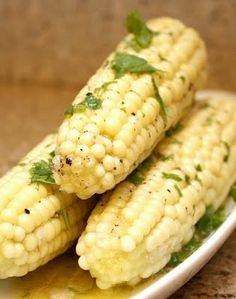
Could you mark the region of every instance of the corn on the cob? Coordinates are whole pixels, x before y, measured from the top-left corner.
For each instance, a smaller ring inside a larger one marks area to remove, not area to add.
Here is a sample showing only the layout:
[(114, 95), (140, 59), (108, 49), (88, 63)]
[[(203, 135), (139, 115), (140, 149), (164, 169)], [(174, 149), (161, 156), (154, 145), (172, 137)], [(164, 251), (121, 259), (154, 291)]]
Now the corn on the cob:
[[(137, 52), (129, 45), (133, 38), (130, 34), (119, 45), (116, 51), (109, 56), (105, 63), (89, 81), (76, 97), (74, 103), (67, 112), (67, 116), (60, 127), (57, 141), (56, 156), (53, 161), (55, 170), (55, 179), (62, 189), (69, 193), (76, 193), (80, 198), (85, 199), (96, 193), (102, 193), (112, 188), (121, 181), (148, 156), (169, 127), (177, 123), (180, 118), (191, 104), (194, 92), (202, 86), (206, 78), (206, 51), (203, 43), (199, 36), (193, 29), (185, 27), (181, 22), (167, 17), (150, 21), (148, 25), (155, 33), (150, 46)], [(139, 72), (133, 64), (133, 60), (120, 63), (127, 54), (136, 56), (145, 60), (140, 63), (145, 66), (145, 71)], [(120, 71), (126, 72), (123, 76)]]
[(136, 283), (142, 278), (146, 278), (157, 272), (167, 264), (170, 259), (172, 253), (177, 251), (192, 238), (195, 225), (205, 212), (206, 207), (210, 205), (217, 209), (226, 197), (232, 184), (236, 179), (236, 102), (228, 100), (214, 98), (197, 104), (190, 114), (182, 123), (182, 130), (179, 125), (175, 130), (168, 131), (167, 138), (155, 148), (153, 154), (139, 166), (139, 168), (113, 190), (106, 193), (91, 214), (85, 231), (78, 242), (76, 250), (79, 256), (79, 265), (90, 272), (96, 279), (98, 287), (107, 288), (120, 283)]
[(44, 180), (53, 183), (53, 179), (47, 169), (39, 169), (38, 178), (33, 177), (32, 171), (33, 167), (42, 165), (47, 167), (47, 162), (55, 148), (55, 135), (49, 135), (46, 139), (31, 152), (15, 167), (7, 173), (4, 177), (0, 179), (0, 279), (15, 276), (21, 276), (31, 271), (44, 264), (67, 249), (78, 236), (84, 227), (87, 214), (92, 207), (93, 201), (79, 201), (75, 195), (69, 195), (59, 191), (58, 187), (54, 184), (32, 183), (33, 179)]

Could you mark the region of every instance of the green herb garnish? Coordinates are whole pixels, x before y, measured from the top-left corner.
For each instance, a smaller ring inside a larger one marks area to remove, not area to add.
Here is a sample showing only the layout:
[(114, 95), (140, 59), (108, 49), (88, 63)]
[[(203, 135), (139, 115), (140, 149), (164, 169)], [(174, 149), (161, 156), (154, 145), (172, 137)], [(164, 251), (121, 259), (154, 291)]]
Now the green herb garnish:
[(236, 202), (236, 182), (231, 188), (230, 192), (230, 196), (232, 197), (235, 202)]
[(55, 157), (55, 151), (53, 151), (48, 154), (53, 158)]
[(172, 173), (170, 173), (162, 172), (162, 174), (163, 178), (170, 179), (177, 181), (182, 181), (182, 178), (176, 174)]
[(38, 162), (35, 162), (32, 166), (30, 170), (31, 178), (31, 183), (40, 183), (51, 184), (55, 184), (55, 181), (53, 176), (52, 167), (52, 161), (50, 160), (47, 162), (43, 160), (42, 160)]
[(183, 126), (181, 123), (177, 123), (174, 127), (172, 127), (168, 130), (167, 130), (165, 134), (166, 136), (167, 137), (171, 137), (175, 134), (181, 130), (182, 130)]
[(109, 85), (110, 85), (116, 82), (115, 80), (111, 80), (113, 81), (109, 81), (104, 83), (100, 86), (101, 87), (95, 88), (94, 92), (98, 97), (102, 95), (105, 91), (107, 91)]
[(128, 177), (127, 179), (129, 179), (127, 180), (137, 186), (138, 185), (142, 183), (144, 179), (142, 178), (138, 172), (139, 171), (133, 171)]
[(223, 222), (225, 218), (225, 215), (222, 209), (219, 209), (216, 213), (212, 207), (208, 207), (204, 215), (199, 221), (196, 226), (197, 231), (200, 236), (201, 237), (205, 237), (209, 236), (211, 232), (217, 229)]
[(27, 163), (23, 162), (19, 162), (18, 165), (21, 166), (22, 166), (22, 167), (27, 165)]
[(142, 170), (146, 171), (150, 169), (152, 165), (153, 161), (152, 158), (148, 157), (150, 158), (148, 158), (142, 162), (140, 166), (139, 165), (139, 170), (142, 171)]
[(201, 219), (200, 219), (196, 225), (196, 230), (193, 238), (178, 252), (173, 253), (171, 258), (167, 266), (172, 268), (178, 265), (182, 262), (187, 258), (200, 247), (205, 239), (222, 224), (225, 218), (224, 210), (220, 209), (218, 211), (214, 211), (213, 207), (208, 207), (205, 213)]
[(181, 198), (182, 194), (182, 193), (178, 185), (176, 184), (175, 183), (174, 187), (178, 193)]
[(186, 81), (186, 78), (183, 76), (178, 77), (181, 79), (183, 83)]
[(155, 156), (162, 161), (167, 161), (173, 159), (174, 155), (173, 154), (169, 155), (164, 155), (161, 153), (157, 152), (156, 151)]
[(202, 242), (195, 239), (193, 239), (187, 243), (182, 249), (181, 251), (174, 253), (173, 253), (171, 258), (168, 264), (169, 267), (175, 267), (185, 260), (188, 257), (202, 245)]
[(157, 100), (160, 106), (160, 108), (164, 116), (165, 121), (166, 121), (167, 113), (167, 108), (161, 96), (160, 95), (158, 88), (153, 77), (152, 78), (152, 84), (153, 86), (155, 99)]
[(69, 218), (67, 209), (63, 208), (61, 211), (65, 225), (65, 226), (67, 230), (70, 229), (71, 225), (70, 224), (70, 219)]
[(190, 176), (186, 174), (185, 175), (185, 179), (186, 183), (190, 183)]
[(119, 52), (116, 54), (112, 63), (112, 68), (115, 72), (116, 76), (116, 78), (120, 78), (121, 77), (126, 73), (152, 73), (158, 71), (158, 69), (157, 69), (151, 65), (144, 59), (137, 56)]
[(91, 110), (96, 110), (102, 107), (102, 100), (96, 97), (91, 93), (89, 91), (86, 96), (84, 101), (78, 104), (72, 105), (65, 111), (65, 116), (69, 116), (69, 117), (76, 113), (81, 113), (85, 111), (86, 109), (87, 108)]
[(201, 172), (202, 170), (202, 168), (200, 164), (199, 164), (195, 167), (197, 171)]
[(225, 156), (224, 157), (224, 162), (228, 162), (228, 161), (230, 154), (230, 147), (228, 143), (224, 141), (221, 142), (223, 143), (225, 147), (227, 152)]
[(151, 44), (153, 36), (159, 33), (155, 33), (150, 29), (148, 28), (143, 19), (138, 11), (135, 11), (128, 15), (128, 16), (126, 20), (126, 25), (127, 31), (133, 34), (134, 34), (134, 38), (132, 40), (132, 44), (131, 44), (135, 51), (139, 50), (138, 51), (143, 48), (147, 48)]

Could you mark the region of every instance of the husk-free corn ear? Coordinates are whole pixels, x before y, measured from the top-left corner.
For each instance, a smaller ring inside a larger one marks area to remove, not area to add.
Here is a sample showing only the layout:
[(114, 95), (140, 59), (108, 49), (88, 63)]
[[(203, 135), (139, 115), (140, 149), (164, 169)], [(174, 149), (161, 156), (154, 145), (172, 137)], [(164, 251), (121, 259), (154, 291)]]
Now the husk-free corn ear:
[[(110, 55), (104, 64), (90, 80), (77, 96), (71, 107), (67, 110), (65, 119), (59, 130), (57, 141), (56, 155), (54, 159), (55, 179), (62, 189), (69, 193), (75, 192), (80, 198), (85, 199), (96, 193), (101, 193), (112, 188), (123, 179), (148, 156), (167, 129), (177, 123), (191, 103), (195, 91), (203, 86), (206, 78), (206, 52), (205, 47), (197, 32), (190, 28), (185, 27), (181, 22), (168, 18), (151, 20), (148, 25), (155, 33), (150, 46), (137, 52), (129, 46), (132, 39), (132, 35), (127, 36), (124, 41), (120, 43), (116, 51)], [(136, 63), (139, 58), (145, 59), (148, 67), (142, 59), (139, 66), (146, 70), (139, 74)], [(127, 68), (131, 71), (123, 74)], [(126, 56), (127, 54), (137, 56), (135, 57)]]
[(112, 191), (106, 193), (91, 214), (86, 228), (77, 245), (77, 252), (80, 256), (79, 264), (83, 269), (88, 270), (95, 279), (99, 288), (108, 288), (119, 283), (136, 283), (142, 278), (146, 278), (162, 269), (169, 261), (172, 253), (180, 250), (182, 246), (192, 238), (195, 225), (203, 215), (207, 206), (213, 206), (216, 210), (226, 197), (232, 184), (236, 179), (236, 102), (214, 97), (209, 100), (197, 103), (188, 117), (183, 120), (182, 125), (168, 131), (166, 140), (156, 147), (152, 155), (139, 166), (125, 181), (121, 183)]
[(31, 152), (15, 167), (0, 179), (0, 279), (4, 278), (24, 275), (49, 261), (54, 257), (65, 251), (79, 235), (83, 229), (86, 222), (86, 216), (92, 207), (93, 201), (81, 201), (74, 195), (69, 195), (59, 191), (58, 187), (52, 184), (32, 183), (32, 179), (39, 180), (40, 174), (42, 179), (49, 182), (54, 179), (48, 175), (49, 168), (37, 168), (33, 177), (31, 172), (32, 166), (39, 161), (39, 165), (47, 166), (47, 163), (55, 148), (55, 135), (49, 135), (46, 139)]

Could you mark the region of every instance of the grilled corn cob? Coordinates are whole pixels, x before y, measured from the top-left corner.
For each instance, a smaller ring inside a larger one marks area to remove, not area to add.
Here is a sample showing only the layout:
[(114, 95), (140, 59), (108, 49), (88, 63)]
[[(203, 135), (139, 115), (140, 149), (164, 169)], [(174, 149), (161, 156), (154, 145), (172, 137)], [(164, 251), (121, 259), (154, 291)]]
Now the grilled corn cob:
[(206, 51), (203, 43), (199, 36), (193, 29), (185, 27), (181, 22), (168, 18), (150, 20), (148, 26), (152, 29), (153, 35), (152, 42), (148, 48), (140, 49), (138, 53), (130, 45), (133, 38), (132, 34), (127, 36), (118, 46), (117, 50), (108, 57), (104, 64), (88, 82), (86, 86), (79, 92), (72, 105), (66, 112), (66, 116), (59, 130), (57, 141), (56, 156), (53, 161), (55, 170), (55, 179), (64, 191), (77, 194), (80, 198), (85, 199), (96, 193), (102, 193), (112, 188), (121, 181), (148, 156), (169, 127), (177, 123), (180, 118), (191, 104), (194, 92), (204, 84), (206, 77)]
[(85, 230), (78, 242), (76, 250), (79, 256), (79, 264), (83, 269), (88, 270), (96, 280), (98, 287), (105, 289), (120, 283), (136, 283), (142, 278), (146, 278), (162, 269), (169, 261), (172, 253), (177, 251), (192, 238), (195, 225), (203, 215), (207, 206), (213, 206), (214, 210), (219, 207), (228, 194), (230, 187), (236, 179), (236, 102), (215, 97), (198, 103), (182, 124), (167, 132), (167, 138), (154, 149), (153, 154), (138, 167), (125, 181), (121, 183), (112, 191), (107, 192), (92, 212)]
[(79, 201), (75, 195), (69, 195), (59, 191), (56, 185), (53, 184), (53, 179), (48, 162), (55, 148), (55, 135), (49, 135), (46, 139), (31, 152), (15, 167), (0, 179), (0, 279), (15, 276), (21, 276), (31, 271), (44, 264), (67, 249), (78, 236), (84, 227), (87, 214), (91, 207), (92, 201)]

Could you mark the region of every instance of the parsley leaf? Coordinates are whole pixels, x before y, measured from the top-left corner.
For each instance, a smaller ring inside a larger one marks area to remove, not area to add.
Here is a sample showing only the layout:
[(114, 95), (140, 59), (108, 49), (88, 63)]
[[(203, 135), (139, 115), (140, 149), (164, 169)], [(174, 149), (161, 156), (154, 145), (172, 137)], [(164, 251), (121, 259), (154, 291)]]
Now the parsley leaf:
[(86, 109), (87, 108), (91, 110), (96, 110), (102, 107), (102, 100), (96, 97), (91, 93), (87, 93), (87, 94), (84, 101), (78, 104), (72, 105), (65, 111), (65, 116), (71, 116), (75, 113), (80, 113), (85, 111)]
[(230, 192), (230, 196), (232, 197), (235, 202), (236, 202), (236, 182), (231, 188)]
[(53, 176), (52, 167), (52, 163), (50, 159), (48, 162), (42, 160), (38, 162), (35, 162), (32, 166), (30, 170), (31, 178), (31, 183), (40, 183), (51, 184), (55, 184), (55, 181)]
[(115, 72), (116, 76), (116, 78), (120, 78), (121, 77), (126, 73), (152, 73), (158, 71), (158, 69), (157, 69), (151, 65), (144, 59), (137, 56), (119, 52), (116, 54), (112, 63), (112, 68)]
[(228, 162), (229, 157), (230, 153), (230, 147), (228, 143), (224, 141), (221, 142), (223, 143), (225, 147), (227, 152), (225, 156), (224, 157), (224, 162)]
[(138, 185), (142, 183), (143, 182), (143, 178), (139, 175), (138, 171), (133, 171), (128, 177), (128, 181), (137, 186)]
[(181, 198), (182, 194), (182, 193), (178, 185), (176, 184), (175, 183), (174, 187)]
[(225, 215), (222, 209), (219, 209), (216, 213), (214, 210), (210, 205), (206, 210), (205, 214), (203, 216), (199, 221), (196, 226), (197, 232), (201, 235), (199, 236), (205, 237), (209, 236), (210, 233), (218, 228), (223, 222), (225, 218)]
[(141, 48), (148, 48), (151, 43), (152, 39), (155, 34), (154, 32), (147, 27), (143, 19), (139, 13), (138, 11), (134, 11), (130, 14), (129, 14), (126, 20), (126, 25), (127, 31), (135, 35), (133, 41), (132, 39), (133, 43), (134, 49), (137, 49), (137, 46)]
[(109, 85), (110, 85), (116, 82), (115, 80), (111, 80), (113, 81), (108, 81), (104, 83), (99, 87), (95, 88), (94, 93), (98, 95), (99, 96), (107, 90)]
[(178, 132), (183, 128), (182, 124), (178, 123), (173, 127), (172, 127), (168, 130), (167, 130), (165, 134), (167, 138), (168, 137), (171, 137)]
[(68, 214), (68, 212), (65, 208), (61, 210), (61, 211), (65, 225), (65, 226), (67, 230), (70, 229), (71, 225), (70, 224), (70, 220)]
[(161, 96), (160, 95), (158, 88), (153, 77), (152, 78), (152, 83), (154, 91), (154, 95), (160, 106), (160, 108), (164, 116), (166, 122), (167, 112), (167, 108)]
[(164, 172), (162, 174), (163, 178), (170, 179), (177, 181), (182, 181), (182, 178), (176, 174), (172, 173), (168, 173)]

